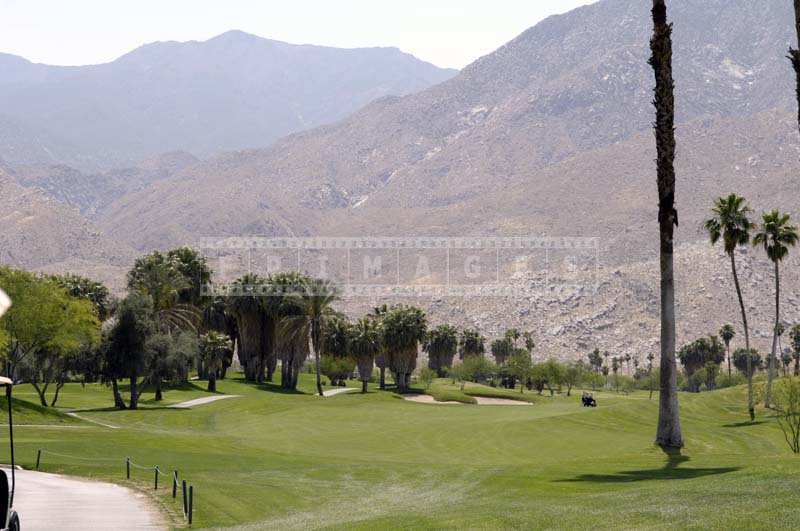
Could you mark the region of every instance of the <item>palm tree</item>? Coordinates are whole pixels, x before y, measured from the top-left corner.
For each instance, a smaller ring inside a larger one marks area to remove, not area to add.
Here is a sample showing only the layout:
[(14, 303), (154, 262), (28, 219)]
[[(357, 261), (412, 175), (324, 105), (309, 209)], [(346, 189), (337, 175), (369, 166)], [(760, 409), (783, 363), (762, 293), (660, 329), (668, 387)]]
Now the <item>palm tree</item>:
[[(750, 351), (750, 340), (748, 322), (736, 265), (735, 254), (736, 247), (749, 245), (750, 239), (750, 231), (755, 227), (748, 215), (753, 211), (747, 206), (745, 198), (731, 193), (729, 196), (716, 199), (712, 212), (713, 216), (703, 224), (709, 235), (712, 246), (721, 240), (725, 251), (730, 260), (732, 274), (740, 308), (745, 339), (745, 351)], [(753, 371), (748, 369), (748, 411), (752, 422), (755, 418), (752, 377)]]
[(425, 314), (422, 310), (411, 306), (400, 305), (391, 309), (383, 317), (382, 321), (383, 339), (386, 351), (386, 358), (387, 364), (392, 372), (399, 392), (403, 393), (409, 390), (410, 377), (416, 366), (417, 355), (420, 342), (424, 340), (427, 330), (427, 320)]
[(516, 344), (521, 336), (521, 334), (519, 330), (515, 328), (511, 328), (506, 331), (504, 337), (511, 342), (512, 348), (516, 349)]
[(476, 329), (466, 329), (462, 331), (460, 344), (461, 343), (460, 357), (462, 360), (470, 356), (482, 356), (485, 352), (485, 338)]
[(524, 340), (525, 344), (525, 349), (529, 354), (532, 354), (536, 344), (532, 332), (528, 331), (523, 333), (522, 336)]
[(257, 381), (261, 370), (259, 363), (264, 342), (262, 337), (263, 333), (262, 300), (261, 288), (264, 284), (264, 280), (257, 275), (249, 273), (238, 279), (232, 284), (226, 301), (227, 307), (235, 319), (239, 335), (238, 356), (244, 371), (245, 379), (252, 382)]
[(232, 343), (229, 337), (213, 330), (201, 336), (200, 341), (200, 354), (204, 361), (208, 376), (208, 385), (207, 390), (210, 392), (216, 392), (216, 383), (217, 377), (223, 369), (224, 362), (232, 350)]
[(732, 375), (731, 366), (731, 359), (730, 344), (732, 340), (735, 336), (735, 331), (731, 324), (726, 324), (722, 326), (719, 332), (720, 337), (723, 341), (725, 345), (726, 349), (728, 371), (729, 379)]
[(458, 345), (458, 337), (457, 330), (453, 327), (447, 324), (443, 324), (429, 331), (426, 336), (422, 349), (428, 353), (428, 367), (436, 372), (438, 377), (446, 377), (446, 368), (452, 366), (453, 359), (457, 351)]
[[(788, 57), (791, 62), (796, 75), (796, 96), (798, 104), (798, 127), (800, 127), (800, 50), (790, 47)], [(800, 0), (794, 0), (795, 24), (797, 38), (800, 48)]]
[(355, 358), (358, 367), (359, 377), (362, 382), (362, 393), (366, 393), (368, 385), (373, 369), (375, 355), (380, 351), (380, 342), (378, 326), (373, 319), (366, 317), (358, 321), (351, 329), (349, 341), (349, 345), (351, 353)]
[(389, 312), (387, 305), (385, 304), (374, 308), (372, 313), (368, 316), (377, 323), (379, 334), (379, 350), (375, 357), (375, 363), (379, 369), (379, 389), (384, 390), (386, 389), (386, 381), (385, 377), (387, 362), (385, 337), (381, 324), (383, 317)]
[(765, 407), (770, 408), (772, 384), (774, 378), (776, 355), (780, 324), (780, 286), (779, 263), (788, 255), (789, 249), (798, 243), (798, 234), (797, 227), (789, 225), (790, 215), (781, 213), (777, 210), (762, 214), (762, 225), (753, 238), (754, 245), (761, 245), (774, 265), (775, 281), (775, 319), (773, 329), (773, 339), (771, 352), (768, 362), (768, 380), (765, 395)]
[(800, 325), (794, 325), (790, 332), (790, 337), (792, 341), (792, 347), (795, 364), (794, 375), (796, 376), (800, 376)]
[(310, 279), (305, 284), (305, 288), (302, 293), (292, 293), (287, 296), (294, 298), (294, 302), (301, 311), (298, 315), (287, 317), (284, 321), (284, 327), (283, 332), (291, 336), (302, 337), (305, 333), (311, 340), (311, 345), (314, 351), (315, 361), (316, 385), (317, 391), (320, 396), (324, 396), (321, 380), (321, 371), (320, 362), (324, 347), (323, 334), (328, 322), (333, 317), (332, 306), (339, 298), (338, 291), (329, 281), (319, 279)]
[(655, 78), (654, 103), (656, 111), (655, 131), (657, 151), (657, 177), (659, 200), (660, 258), (661, 282), (661, 355), (659, 416), (656, 443), (662, 447), (679, 448), (683, 446), (677, 391), (677, 367), (675, 355), (675, 317), (673, 248), (674, 230), (678, 223), (678, 214), (675, 208), (675, 177), (674, 86), (672, 71), (672, 25), (668, 23), (665, 0), (653, 0), (652, 14), (654, 30), (650, 45), (652, 54), (649, 62), (653, 69)]

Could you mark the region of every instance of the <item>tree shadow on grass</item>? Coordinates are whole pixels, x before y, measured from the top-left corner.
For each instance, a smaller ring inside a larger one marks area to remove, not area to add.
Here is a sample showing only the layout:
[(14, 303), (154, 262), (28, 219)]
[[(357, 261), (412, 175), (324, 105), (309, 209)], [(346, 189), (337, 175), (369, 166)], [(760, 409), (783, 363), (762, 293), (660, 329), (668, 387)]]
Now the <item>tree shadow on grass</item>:
[(624, 471), (614, 474), (583, 474), (570, 479), (558, 480), (558, 482), (619, 483), (624, 483), (653, 480), (683, 480), (723, 474), (738, 471), (741, 467), (686, 468), (681, 468), (682, 464), (688, 462), (690, 458), (681, 454), (680, 449), (670, 449), (662, 448), (667, 457), (667, 461), (662, 468)]
[(233, 381), (243, 384), (256, 389), (280, 394), (295, 395), (302, 395), (317, 394), (315, 393), (308, 393), (295, 389), (283, 389), (279, 383), (267, 382), (260, 383), (247, 381), (244, 378), (238, 377), (236, 378), (227, 378)]
[(766, 423), (766, 421), (742, 421), (744, 422), (733, 423), (722, 425), (723, 428), (737, 428), (744, 427), (761, 425)]

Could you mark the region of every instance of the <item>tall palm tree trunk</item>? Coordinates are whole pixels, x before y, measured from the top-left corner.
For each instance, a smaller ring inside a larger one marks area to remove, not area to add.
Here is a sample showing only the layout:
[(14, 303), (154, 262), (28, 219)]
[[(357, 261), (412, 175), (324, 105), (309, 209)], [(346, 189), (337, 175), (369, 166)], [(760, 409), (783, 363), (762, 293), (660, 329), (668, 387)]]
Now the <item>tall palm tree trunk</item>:
[(322, 327), (318, 317), (316, 318), (312, 326), (312, 345), (314, 349), (315, 361), (316, 382), (316, 386), (319, 396), (323, 397), (324, 395), (321, 382), (320, 349), (322, 340), (320, 327)]
[(657, 175), (659, 198), (660, 259), (661, 285), (661, 346), (659, 416), (656, 443), (662, 447), (679, 448), (683, 446), (677, 391), (677, 366), (675, 356), (675, 325), (673, 248), (674, 229), (678, 222), (678, 215), (674, 206), (675, 196), (675, 172), (674, 168), (675, 146), (674, 121), (674, 83), (672, 73), (672, 27), (667, 21), (667, 10), (664, 0), (653, 0), (652, 16), (654, 25), (654, 32), (650, 43), (652, 55), (650, 63), (653, 68), (656, 82), (654, 105), (656, 109), (655, 131), (657, 150)]
[(747, 361), (748, 399), (748, 411), (751, 421), (755, 421), (755, 416), (753, 390), (753, 375), (750, 345), (749, 330), (745, 307), (741, 288), (738, 276), (734, 252), (731, 252), (730, 257), (733, 277), (741, 313), (745, 339), (745, 346), (747, 354)]
[(771, 398), (773, 381), (775, 376), (775, 365), (777, 358), (776, 354), (778, 338), (778, 331), (780, 320), (780, 288), (779, 265), (777, 259), (774, 264), (775, 274), (775, 320), (773, 330), (773, 337), (771, 353), (768, 363), (768, 380), (765, 395), (765, 407), (770, 409), (771, 403)]
[(729, 379), (729, 381), (732, 376), (731, 365), (731, 356), (730, 345), (728, 344), (726, 345), (727, 365)]
[[(798, 127), (800, 130), (800, 50), (790, 47), (788, 59), (789, 57), (796, 75), (796, 96), (798, 104)], [(795, 26), (798, 42), (798, 46), (800, 49), (800, 0), (794, 0), (795, 22)]]

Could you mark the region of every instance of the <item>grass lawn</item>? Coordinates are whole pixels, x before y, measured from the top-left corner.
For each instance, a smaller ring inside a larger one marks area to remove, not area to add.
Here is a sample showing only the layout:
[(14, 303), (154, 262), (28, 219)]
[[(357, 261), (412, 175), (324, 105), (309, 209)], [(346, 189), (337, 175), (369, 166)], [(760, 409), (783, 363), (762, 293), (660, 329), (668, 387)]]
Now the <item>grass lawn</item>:
[[(597, 393), (598, 409), (580, 408), (580, 397), (534, 397), (533, 407), (476, 406), (464, 405), (440, 406), (410, 403), (388, 392), (352, 393), (324, 399), (312, 395), (313, 379), (304, 374), (299, 394), (282, 393), (276, 386), (255, 386), (234, 378), (217, 382), (220, 393), (243, 395), (188, 410), (167, 409), (146, 398), (140, 411), (110, 411), (111, 391), (103, 386), (66, 386), (55, 414), (38, 409), (32, 388), (19, 386), (17, 407), (17, 459), (25, 468), (34, 466), (37, 447), (73, 458), (44, 454), (42, 470), (105, 479), (147, 490), (171, 513), (176, 526), (182, 525), (168, 488), (152, 493), (152, 472), (134, 470), (134, 481), (124, 481), (124, 457), (129, 454), (136, 463), (177, 470), (195, 486), (195, 528), (237, 526), (244, 529), (509, 528), (733, 528), (796, 527), (799, 520), (800, 458), (791, 455), (775, 422), (760, 411), (758, 424), (747, 425), (743, 388), (680, 397), (687, 447), (681, 456), (667, 456), (652, 445), (658, 405), (641, 392), (626, 396)], [(166, 404), (207, 395), (199, 384), (165, 392)], [(112, 429), (63, 415), (73, 408), (86, 418), (121, 428)], [(461, 394), (459, 389), (440, 379), (431, 390)], [(468, 385), (463, 396), (488, 391)], [(8, 460), (7, 448), (0, 446), (0, 459)]]

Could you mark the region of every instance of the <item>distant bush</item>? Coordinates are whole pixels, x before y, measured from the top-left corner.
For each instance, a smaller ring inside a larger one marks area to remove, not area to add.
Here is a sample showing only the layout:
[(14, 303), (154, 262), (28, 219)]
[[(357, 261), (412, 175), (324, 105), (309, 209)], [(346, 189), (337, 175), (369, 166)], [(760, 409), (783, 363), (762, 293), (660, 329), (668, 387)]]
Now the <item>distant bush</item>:
[(745, 384), (747, 380), (743, 374), (739, 373), (732, 373), (730, 378), (726, 372), (717, 377), (717, 389), (721, 389)]

